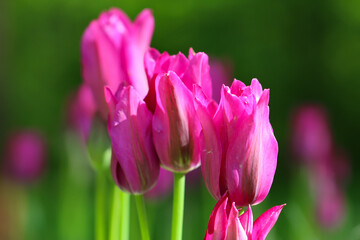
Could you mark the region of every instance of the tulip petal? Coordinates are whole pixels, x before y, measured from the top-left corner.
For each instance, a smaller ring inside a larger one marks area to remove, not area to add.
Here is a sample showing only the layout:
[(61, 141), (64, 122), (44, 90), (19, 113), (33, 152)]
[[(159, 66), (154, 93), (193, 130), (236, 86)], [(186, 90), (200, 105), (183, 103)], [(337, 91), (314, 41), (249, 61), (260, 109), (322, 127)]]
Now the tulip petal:
[(240, 222), (238, 215), (239, 213), (237, 209), (236, 208), (234, 203), (232, 203), (231, 208), (228, 219), (228, 223), (227, 232), (225, 240), (246, 240), (249, 238), (248, 237), (241, 223)]
[(195, 86), (194, 91), (195, 99), (194, 97), (195, 108), (203, 130), (200, 137), (201, 161), (201, 168), (204, 179), (205, 184), (207, 188), (211, 194), (215, 199), (219, 199), (221, 197), (220, 186), (220, 175), (222, 151), (220, 143), (220, 139), (217, 133), (216, 128), (213, 121), (212, 115), (213, 115), (211, 107), (209, 112), (208, 106), (212, 104), (206, 97), (201, 90), (200, 86)]
[(137, 30), (137, 39), (139, 46), (139, 47), (143, 53), (145, 53), (150, 45), (154, 29), (155, 21), (154, 23), (154, 18), (151, 10), (149, 9), (145, 9), (140, 13), (139, 14), (134, 22), (135, 29)]
[(103, 85), (108, 85), (111, 89), (116, 90), (118, 84), (119, 74), (117, 51), (112, 42), (108, 40), (108, 38), (101, 29), (97, 21), (93, 21), (86, 30), (83, 36), (81, 45), (82, 63), (82, 74), (85, 82), (92, 90), (98, 108), (103, 118), (106, 119), (107, 115), (107, 109), (105, 100), (103, 95), (103, 91), (98, 91), (98, 89), (103, 89)]
[(191, 59), (182, 79), (184, 83), (188, 88), (192, 90), (193, 88), (193, 84), (197, 84), (202, 87), (203, 90), (205, 94), (208, 98), (212, 98), (212, 86), (210, 74), (209, 72), (210, 68), (208, 62), (208, 56), (204, 53), (199, 53), (195, 54)]
[(248, 238), (250, 239), (252, 234), (253, 226), (253, 217), (252, 210), (250, 205), (248, 205), (248, 209), (244, 214), (240, 215), (239, 219), (245, 231)]
[(128, 191), (131, 193), (142, 193), (151, 188), (156, 182), (159, 172), (159, 162), (153, 145), (151, 133), (152, 115), (150, 111), (147, 108), (145, 103), (134, 89), (131, 86), (122, 89), (115, 111), (113, 120), (110, 127), (110, 134), (114, 154), (121, 168), (125, 178), (128, 183), (129, 187)]
[(200, 156), (198, 139), (201, 131), (201, 127), (195, 111), (192, 94), (186, 87), (174, 72), (170, 71), (168, 73), (159, 75), (155, 81), (156, 97), (156, 107), (153, 120), (153, 135), (155, 146), (161, 162), (164, 167), (172, 171), (187, 172), (199, 166), (200, 162)]
[(256, 219), (254, 223), (252, 237), (253, 240), (264, 240), (276, 222), (285, 204), (282, 205), (273, 207), (265, 212)]
[(253, 203), (255, 204), (259, 203), (264, 200), (270, 190), (276, 170), (277, 162), (278, 148), (278, 144), (274, 135), (272, 127), (269, 120), (269, 105), (268, 107), (270, 90), (269, 89), (265, 89), (262, 94), (257, 105), (257, 108), (255, 116), (256, 127), (255, 129), (256, 141), (253, 143), (260, 147), (253, 146), (251, 153), (249, 157), (255, 159), (258, 157), (262, 159), (260, 167), (261, 180), (257, 190), (257, 200)]
[(228, 220), (226, 211), (228, 202), (228, 195), (224, 194), (221, 198), (216, 204), (210, 216), (206, 234), (204, 240), (220, 240), (225, 239), (228, 224)]

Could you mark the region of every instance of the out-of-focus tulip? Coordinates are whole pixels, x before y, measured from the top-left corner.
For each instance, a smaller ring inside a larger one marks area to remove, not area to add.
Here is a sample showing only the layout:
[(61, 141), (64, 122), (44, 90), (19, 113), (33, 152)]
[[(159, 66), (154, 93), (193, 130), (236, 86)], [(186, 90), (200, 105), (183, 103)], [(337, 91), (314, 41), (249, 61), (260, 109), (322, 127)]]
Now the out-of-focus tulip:
[(165, 169), (161, 168), (160, 169), (158, 180), (155, 186), (149, 191), (145, 194), (146, 197), (150, 199), (157, 199), (163, 197), (164, 197), (170, 193), (173, 186), (173, 173)]
[(345, 179), (349, 177), (349, 164), (345, 154), (337, 149), (333, 140), (329, 122), (325, 109), (318, 105), (306, 105), (298, 108), (293, 116), (292, 126), (293, 130), (292, 141), (294, 154), (304, 166), (309, 175), (310, 185), (315, 196), (315, 205), (318, 221), (324, 228), (332, 228), (339, 224), (344, 217), (345, 211), (345, 196), (343, 192), (342, 185)]
[(214, 208), (210, 216), (207, 231), (204, 240), (264, 240), (276, 222), (281, 212), (284, 205), (276, 206), (268, 210), (261, 215), (253, 223), (253, 217), (250, 204), (246, 212), (239, 216), (239, 212), (235, 205), (235, 203), (230, 201), (226, 193), (218, 202)]
[(319, 106), (313, 105), (308, 105), (300, 108), (296, 111), (293, 117), (293, 121), (292, 128), (293, 126), (292, 144), (293, 150), (296, 157), (303, 161), (309, 162), (310, 163), (324, 158), (331, 151), (332, 145), (332, 135), (330, 130), (328, 121), (326, 113), (324, 109)]
[(146, 9), (141, 12), (133, 23), (130, 20), (121, 10), (113, 8), (107, 12), (103, 12), (97, 20), (93, 20), (85, 31), (81, 43), (82, 65), (82, 72), (85, 83), (89, 85), (92, 89), (97, 106), (103, 118), (107, 119), (108, 112), (104, 96), (104, 86), (108, 86), (113, 92), (117, 91), (120, 84), (124, 82), (128, 85), (132, 85), (139, 93), (140, 97), (143, 98), (148, 94), (148, 83), (144, 66), (144, 55), (150, 44), (154, 27), (154, 19), (151, 10)]
[(17, 181), (26, 183), (35, 181), (40, 177), (43, 171), (45, 163), (46, 153), (46, 145), (43, 138), (40, 134), (33, 130), (24, 130), (16, 133), (11, 136), (7, 145), (5, 159), (5, 174)]
[(263, 90), (258, 80), (253, 79), (251, 85), (247, 86), (241, 82), (235, 79), (230, 88), (225, 86), (222, 87), (221, 98), (218, 108), (215, 111), (212, 101), (209, 101), (199, 89), (195, 89), (195, 100), (197, 112), (203, 129), (200, 140), (201, 144), (201, 166), (205, 183), (209, 191), (215, 199), (219, 199), (228, 190), (231, 201), (236, 202), (236, 206), (244, 206), (257, 204), (264, 200), (268, 193), (272, 184), (277, 164), (278, 145), (273, 132), (269, 119), (269, 89)]
[(79, 87), (76, 95), (72, 96), (68, 104), (68, 121), (71, 127), (87, 142), (91, 128), (93, 118), (96, 111), (96, 107), (92, 93), (90, 87), (84, 84)]
[(152, 75), (150, 83), (150, 87), (154, 86), (154, 91), (150, 89), (149, 94), (145, 100), (148, 104), (149, 109), (154, 110), (153, 125), (153, 137), (155, 146), (161, 162), (162, 166), (170, 171), (186, 173), (200, 166), (200, 152), (198, 139), (201, 129), (200, 123), (196, 115), (193, 99), (192, 91), (195, 84), (201, 86), (207, 97), (211, 98), (211, 81), (209, 73), (208, 56), (203, 53), (195, 53), (191, 48), (188, 59), (181, 53), (170, 57), (166, 52), (160, 55), (155, 49), (145, 57), (145, 64), (148, 76)]
[(109, 109), (109, 118), (108, 127), (112, 145), (111, 171), (115, 183), (122, 189), (134, 194), (142, 194), (151, 188), (157, 181), (159, 173), (159, 161), (152, 140), (152, 114), (147, 108), (145, 103), (135, 89), (131, 86), (127, 86), (119, 89), (115, 97), (109, 87), (105, 89), (105, 94)]

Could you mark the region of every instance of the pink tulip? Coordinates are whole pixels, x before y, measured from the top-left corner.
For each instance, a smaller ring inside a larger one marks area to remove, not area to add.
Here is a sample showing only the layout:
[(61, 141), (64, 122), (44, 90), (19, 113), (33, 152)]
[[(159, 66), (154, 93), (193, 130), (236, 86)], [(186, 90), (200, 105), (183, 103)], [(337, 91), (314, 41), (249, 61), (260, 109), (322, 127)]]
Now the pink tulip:
[(119, 89), (115, 97), (109, 87), (105, 89), (105, 94), (109, 109), (109, 118), (108, 127), (112, 145), (111, 171), (115, 183), (122, 189), (134, 194), (142, 194), (151, 188), (157, 181), (159, 173), (159, 161), (153, 144), (151, 127), (152, 125), (152, 114), (147, 108), (145, 103), (137, 91), (131, 86), (127, 86)]
[(205, 183), (209, 191), (215, 199), (219, 199), (228, 190), (231, 201), (235, 202), (237, 206), (244, 206), (257, 204), (264, 200), (268, 193), (272, 184), (277, 164), (278, 145), (273, 133), (271, 125), (269, 121), (269, 89), (263, 90), (258, 80), (254, 79), (249, 87), (235, 79), (231, 87), (222, 86), (221, 99), (218, 108), (214, 111), (214, 103), (206, 98), (199, 89), (195, 89), (195, 100), (197, 112), (203, 129), (200, 140), (201, 144), (201, 166)]
[(155, 147), (159, 156), (162, 166), (170, 171), (186, 173), (200, 166), (200, 152), (198, 139), (201, 129), (200, 123), (196, 115), (193, 99), (192, 91), (195, 84), (201, 86), (207, 97), (211, 98), (211, 81), (209, 73), (208, 58), (206, 54), (202, 53), (194, 53), (191, 48), (188, 59), (181, 53), (170, 57), (167, 53), (159, 54), (154, 50), (144, 58), (148, 76), (152, 76), (150, 82), (150, 86), (154, 86), (153, 91), (150, 89), (149, 94), (146, 99), (149, 108), (154, 110), (153, 125), (153, 136)]
[(86, 141), (88, 140), (94, 115), (96, 112), (96, 107), (92, 93), (90, 87), (84, 84), (79, 87), (76, 95), (72, 96), (69, 102), (68, 107), (68, 121), (70, 126)]
[(327, 117), (326, 111), (319, 106), (313, 105), (308, 105), (300, 108), (296, 111), (293, 117), (293, 125), (292, 123), (293, 130), (292, 141), (294, 154), (301, 160), (310, 163), (324, 159), (331, 150), (332, 146), (332, 136), (329, 125)]
[(7, 145), (5, 159), (5, 174), (14, 179), (21, 182), (32, 182), (40, 177), (44, 169), (46, 154), (46, 148), (45, 143), (43, 138), (40, 134), (35, 131), (31, 130), (23, 130), (16, 133), (11, 136)]
[(276, 206), (268, 210), (261, 215), (253, 223), (253, 217), (250, 204), (246, 212), (239, 216), (239, 212), (235, 205), (235, 203), (230, 201), (226, 193), (218, 202), (215, 206), (210, 216), (206, 234), (204, 240), (264, 240), (276, 222), (285, 204), (284, 205)]
[(114, 93), (118, 89), (119, 85), (123, 82), (134, 87), (138, 91), (141, 98), (144, 98), (148, 92), (148, 83), (144, 67), (144, 55), (150, 44), (154, 27), (154, 19), (151, 10), (146, 9), (141, 12), (133, 23), (130, 20), (121, 10), (113, 8), (108, 11), (101, 14), (97, 20), (92, 21), (84, 33), (81, 44), (82, 64), (82, 72), (85, 83), (89, 85), (92, 89), (97, 106), (103, 118), (107, 119), (108, 112), (103, 92), (104, 86), (108, 86)]

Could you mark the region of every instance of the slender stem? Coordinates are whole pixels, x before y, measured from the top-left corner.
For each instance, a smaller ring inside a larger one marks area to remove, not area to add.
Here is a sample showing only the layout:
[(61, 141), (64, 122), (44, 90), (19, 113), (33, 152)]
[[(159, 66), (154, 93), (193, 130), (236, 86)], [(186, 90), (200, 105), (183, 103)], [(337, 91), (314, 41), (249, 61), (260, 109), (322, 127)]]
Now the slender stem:
[(184, 207), (185, 185), (185, 174), (179, 173), (174, 173), (174, 184), (173, 205), (172, 227), (171, 240), (181, 240), (182, 238), (183, 219), (184, 211)]
[(150, 240), (146, 213), (144, 200), (143, 195), (135, 195), (136, 204), (137, 208), (138, 216), (139, 221), (141, 230), (142, 240)]
[(95, 192), (96, 196), (95, 197), (95, 239), (98, 240), (105, 240), (105, 196), (106, 192), (105, 189), (106, 181), (106, 177), (103, 171), (98, 171), (96, 175), (96, 188)]
[(128, 240), (129, 238), (129, 233), (130, 213), (130, 194), (121, 191), (121, 190), (117, 190), (120, 192), (121, 204), (120, 231), (120, 239), (123, 240)]
[(116, 185), (114, 185), (113, 192), (112, 208), (111, 215), (110, 236), (110, 240), (128, 240), (129, 238), (129, 227), (130, 205), (130, 195), (126, 193), (121, 191)]

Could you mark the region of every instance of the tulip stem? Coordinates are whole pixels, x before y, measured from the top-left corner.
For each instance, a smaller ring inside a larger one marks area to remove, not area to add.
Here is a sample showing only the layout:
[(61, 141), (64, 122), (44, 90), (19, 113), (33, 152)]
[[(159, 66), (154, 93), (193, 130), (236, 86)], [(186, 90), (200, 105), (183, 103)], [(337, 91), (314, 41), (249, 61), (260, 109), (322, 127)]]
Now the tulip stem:
[(172, 226), (171, 240), (181, 240), (182, 238), (183, 222), (184, 208), (185, 186), (185, 174), (179, 173), (174, 173), (174, 184), (173, 205)]
[(104, 172), (105, 171), (98, 171), (96, 175), (96, 193), (95, 200), (95, 239), (98, 240), (105, 240), (105, 208), (106, 180), (106, 176)]
[(138, 216), (141, 232), (142, 240), (150, 240), (149, 232), (148, 227), (146, 212), (144, 199), (142, 194), (138, 195), (134, 195), (136, 203), (137, 208)]
[(129, 227), (130, 207), (130, 196), (129, 194), (122, 191), (117, 187), (119, 186), (114, 185), (113, 193), (111, 217), (110, 234), (110, 240), (128, 240), (129, 238)]

